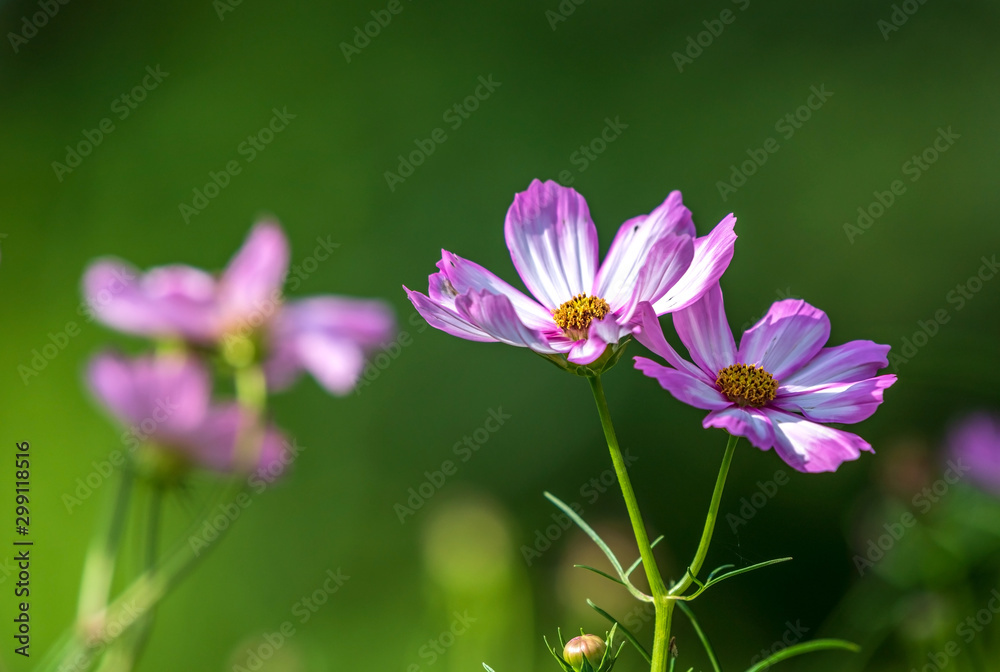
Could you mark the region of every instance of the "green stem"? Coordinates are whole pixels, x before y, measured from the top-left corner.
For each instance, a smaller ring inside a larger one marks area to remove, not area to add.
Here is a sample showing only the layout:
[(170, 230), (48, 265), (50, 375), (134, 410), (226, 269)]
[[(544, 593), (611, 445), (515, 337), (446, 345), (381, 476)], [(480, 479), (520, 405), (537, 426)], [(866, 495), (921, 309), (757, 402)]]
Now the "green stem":
[(256, 413), (262, 413), (266, 405), (267, 389), (265, 376), (262, 369), (259, 365), (248, 365), (235, 369), (234, 378), (237, 399), (243, 407)]
[[(173, 547), (153, 569), (148, 569), (131, 583), (103, 612), (103, 622), (123, 625), (116, 635), (103, 627), (89, 636), (78, 627), (71, 630), (38, 669), (46, 672), (65, 669), (87, 670), (94, 661), (95, 654), (111, 646), (139, 620), (138, 616), (148, 614), (170, 590), (216, 547), (221, 539), (232, 526), (217, 530), (217, 537), (206, 543), (201, 538), (202, 527), (224, 502), (230, 502), (240, 493), (244, 491), (245, 483), (235, 479), (230, 487), (222, 487)], [(71, 663), (79, 660), (85, 661), (79, 664)]]
[[(162, 519), (163, 487), (156, 484), (151, 495), (147, 536), (146, 559), (146, 571), (155, 576), (155, 571), (159, 550), (159, 542)], [(156, 609), (154, 605), (137, 626), (137, 632), (127, 651), (127, 665), (122, 669), (129, 670), (134, 668), (146, 647), (152, 630)]]
[[(136, 666), (150, 635), (156, 607), (141, 616), (131, 632), (121, 637), (104, 655), (97, 672), (128, 672)], [(154, 483), (150, 495), (146, 534), (146, 548), (145, 571), (154, 575), (159, 543), (163, 490), (162, 484)]]
[(684, 576), (668, 593), (672, 596), (681, 595), (690, 586), (702, 567), (709, 549), (718, 515), (722, 496), (739, 436), (730, 435), (715, 486), (702, 536), (694, 558)]
[(626, 505), (646, 575), (654, 598), (655, 618), (654, 641), (652, 657), (651, 672), (665, 672), (667, 668), (670, 625), (673, 607), (672, 600), (667, 599), (668, 592), (658, 569), (636, 498), (618, 442), (604, 392), (600, 376), (594, 376), (589, 379), (614, 467)]
[(238, 433), (235, 450), (234, 464), (238, 470), (252, 471), (257, 465), (263, 447), (264, 431), (263, 420), (267, 402), (266, 378), (260, 365), (252, 364), (235, 369), (234, 377), (237, 400), (246, 413)]
[(129, 503), (135, 476), (131, 466), (126, 464), (121, 473), (121, 477), (113, 505), (106, 510), (109, 516), (104, 525), (103, 534), (96, 536), (89, 547), (85, 560), (78, 605), (77, 618), (78, 622), (83, 623), (103, 610), (107, 604), (115, 571), (116, 561), (124, 530), (127, 522)]
[(105, 508), (107, 518), (103, 525), (103, 533), (96, 534), (89, 547), (85, 558), (77, 609), (76, 628), (68, 630), (61, 636), (40, 662), (39, 669), (48, 669), (67, 659), (76, 648), (79, 630), (85, 628), (92, 618), (104, 610), (107, 605), (113, 580), (118, 552), (127, 519), (128, 506), (135, 478), (132, 465), (128, 464), (123, 469), (113, 504)]

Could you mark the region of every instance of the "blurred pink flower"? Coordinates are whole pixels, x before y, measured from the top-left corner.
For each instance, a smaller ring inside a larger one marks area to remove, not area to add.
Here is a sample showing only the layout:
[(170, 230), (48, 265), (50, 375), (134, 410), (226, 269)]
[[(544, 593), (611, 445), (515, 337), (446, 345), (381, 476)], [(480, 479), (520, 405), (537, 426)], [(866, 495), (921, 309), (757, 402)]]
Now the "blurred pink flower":
[[(197, 466), (224, 473), (243, 470), (238, 463), (237, 445), (242, 433), (253, 429), (253, 416), (234, 403), (212, 404), (211, 399), (211, 376), (201, 361), (190, 355), (170, 354), (129, 359), (119, 354), (103, 353), (92, 359), (87, 370), (87, 382), (93, 394), (114, 418), (131, 429), (123, 435), (123, 441), (134, 435), (144, 443), (169, 452)], [(256, 446), (258, 459), (254, 469), (261, 477), (271, 480), (284, 469), (287, 441), (273, 425), (268, 424), (264, 429), (260, 446)]]
[(254, 226), (248, 238), (218, 278), (202, 270), (184, 265), (162, 266), (142, 273), (123, 261), (105, 258), (89, 265), (82, 282), (85, 296), (97, 320), (122, 332), (151, 338), (180, 339), (199, 345), (218, 346), (235, 337), (255, 338), (264, 349), (264, 367), (271, 389), (287, 388), (303, 371), (311, 373), (330, 393), (347, 394), (361, 375), (367, 354), (392, 338), (396, 327), (391, 307), (380, 301), (323, 296), (284, 303), (282, 289), (289, 265), (289, 244), (278, 222), (265, 221)]
[(950, 456), (966, 468), (970, 479), (984, 489), (994, 494), (1000, 495), (1000, 417), (983, 412), (979, 412), (967, 416), (955, 424), (948, 433), (947, 443)]

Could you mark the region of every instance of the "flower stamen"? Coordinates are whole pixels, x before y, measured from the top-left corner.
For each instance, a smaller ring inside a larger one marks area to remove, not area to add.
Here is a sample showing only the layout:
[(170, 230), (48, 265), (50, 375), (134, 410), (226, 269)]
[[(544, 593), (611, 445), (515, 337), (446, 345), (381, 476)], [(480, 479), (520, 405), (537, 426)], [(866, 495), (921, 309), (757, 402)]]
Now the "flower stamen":
[(586, 338), (589, 325), (595, 319), (603, 319), (610, 311), (610, 305), (602, 298), (582, 293), (561, 304), (559, 308), (552, 311), (554, 322), (563, 330), (566, 335), (574, 340), (578, 340)]
[(775, 398), (778, 384), (772, 375), (761, 366), (757, 366), (750, 364), (734, 364), (719, 371), (716, 383), (719, 390), (728, 397), (730, 401), (742, 407), (749, 406), (759, 408), (764, 406)]

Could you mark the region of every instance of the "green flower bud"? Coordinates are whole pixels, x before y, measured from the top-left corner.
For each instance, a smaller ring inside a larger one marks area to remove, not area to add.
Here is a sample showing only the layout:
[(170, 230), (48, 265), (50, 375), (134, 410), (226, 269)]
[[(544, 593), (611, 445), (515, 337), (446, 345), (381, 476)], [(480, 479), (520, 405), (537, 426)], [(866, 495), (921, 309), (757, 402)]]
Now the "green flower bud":
[(582, 672), (585, 658), (594, 670), (598, 670), (603, 660), (607, 647), (603, 638), (590, 634), (575, 637), (566, 643), (563, 652), (563, 659), (577, 672)]

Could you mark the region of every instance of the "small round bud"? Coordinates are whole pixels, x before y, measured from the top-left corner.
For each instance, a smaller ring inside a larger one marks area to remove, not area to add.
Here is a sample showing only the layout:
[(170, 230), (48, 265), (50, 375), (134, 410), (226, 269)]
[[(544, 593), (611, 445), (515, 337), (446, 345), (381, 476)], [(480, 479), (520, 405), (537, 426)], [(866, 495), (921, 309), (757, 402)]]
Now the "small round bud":
[(607, 647), (603, 638), (591, 634), (574, 637), (565, 645), (562, 658), (577, 672), (581, 672), (585, 658), (594, 670), (598, 669), (603, 659)]

